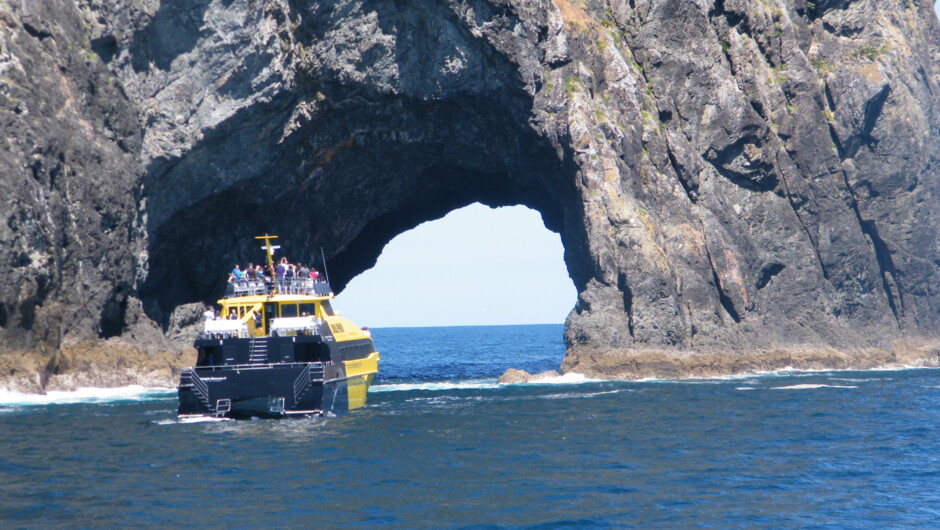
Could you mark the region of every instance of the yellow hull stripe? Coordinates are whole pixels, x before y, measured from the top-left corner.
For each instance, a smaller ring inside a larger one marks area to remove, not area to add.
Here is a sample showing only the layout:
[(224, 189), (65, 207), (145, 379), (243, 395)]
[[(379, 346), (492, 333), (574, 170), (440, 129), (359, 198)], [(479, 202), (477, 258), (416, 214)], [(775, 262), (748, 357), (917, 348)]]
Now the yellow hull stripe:
[(378, 362), (380, 359), (378, 352), (373, 352), (366, 358), (349, 361), (344, 361), (347, 380), (347, 387), (349, 410), (359, 408), (364, 406), (366, 402), (368, 389), (372, 382), (378, 370)]

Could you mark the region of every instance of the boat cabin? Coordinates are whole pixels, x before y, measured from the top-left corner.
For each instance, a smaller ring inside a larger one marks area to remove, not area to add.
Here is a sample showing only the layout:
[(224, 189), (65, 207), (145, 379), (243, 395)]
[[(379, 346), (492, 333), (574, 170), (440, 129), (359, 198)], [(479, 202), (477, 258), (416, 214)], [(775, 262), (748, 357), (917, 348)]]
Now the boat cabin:
[(246, 296), (229, 298), (218, 301), (223, 306), (218, 320), (207, 320), (205, 331), (209, 337), (218, 338), (237, 336), (241, 338), (306, 334), (314, 334), (326, 319), (335, 315), (328, 298), (299, 295), (274, 295), (270, 296)]

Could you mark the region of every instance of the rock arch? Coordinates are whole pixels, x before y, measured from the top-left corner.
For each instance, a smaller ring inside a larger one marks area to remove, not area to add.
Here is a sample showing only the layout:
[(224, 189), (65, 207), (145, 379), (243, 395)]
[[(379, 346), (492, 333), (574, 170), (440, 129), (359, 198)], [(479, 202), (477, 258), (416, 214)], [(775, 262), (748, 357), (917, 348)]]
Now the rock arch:
[[(4, 340), (35, 345), (34, 337), (92, 336), (132, 335), (141, 301), (151, 317), (165, 324), (174, 305), (213, 298), (219, 262), (248, 260), (256, 231), (276, 232), (303, 257), (323, 247), (337, 264), (336, 287), (373, 263), (381, 245), (399, 232), (474, 201), (492, 205), (522, 204), (540, 211), (547, 227), (560, 233), (579, 299), (566, 325), (567, 368), (613, 376), (722, 372), (805, 363), (831, 366), (870, 365), (897, 359), (899, 341), (919, 345), (915, 357), (937, 363), (936, 332), (940, 323), (938, 216), (937, 66), (927, 51), (940, 41), (937, 19), (930, 8), (858, 1), (808, 9), (798, 0), (755, 6), (748, 2), (510, 0), (266, 2), (201, 1), (141, 5), (45, 3), (39, 13), (12, 12), (9, 73), (34, 56), (48, 76), (22, 76), (22, 86), (55, 94), (52, 105), (11, 105), (5, 132), (24, 145), (48, 140), (41, 149), (17, 151), (6, 166), (28, 184), (12, 188), (2, 264), (19, 283), (5, 291), (0, 317)], [(76, 207), (72, 182), (87, 182), (89, 208)], [(36, 125), (57, 121), (69, 125), (70, 137)], [(91, 48), (57, 46), (65, 41), (93, 43)], [(774, 354), (754, 361), (752, 351)]]

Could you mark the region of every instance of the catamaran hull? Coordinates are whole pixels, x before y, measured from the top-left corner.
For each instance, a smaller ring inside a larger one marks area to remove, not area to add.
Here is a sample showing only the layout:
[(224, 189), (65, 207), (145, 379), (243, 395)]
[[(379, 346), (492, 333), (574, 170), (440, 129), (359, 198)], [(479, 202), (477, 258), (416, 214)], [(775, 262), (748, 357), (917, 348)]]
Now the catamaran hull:
[(249, 365), (216, 367), (198, 367), (185, 370), (181, 373), (179, 392), (179, 416), (207, 416), (237, 418), (273, 418), (331, 413), (339, 414), (364, 405), (366, 392), (376, 372), (360, 373), (348, 376), (343, 368), (312, 363), (292, 363), (264, 366)]

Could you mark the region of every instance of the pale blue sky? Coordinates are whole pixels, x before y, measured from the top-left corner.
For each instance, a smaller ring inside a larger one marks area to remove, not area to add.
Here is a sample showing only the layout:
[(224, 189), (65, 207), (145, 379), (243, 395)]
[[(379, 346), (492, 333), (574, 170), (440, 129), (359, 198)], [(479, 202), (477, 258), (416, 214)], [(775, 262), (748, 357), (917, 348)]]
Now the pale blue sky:
[(565, 267), (560, 236), (546, 229), (536, 211), (520, 206), (493, 209), (477, 203), (450, 213), (442, 219), (425, 223), (393, 239), (384, 249), (375, 267), (354, 278), (333, 304), (336, 309), (360, 326), (387, 327), (563, 323), (576, 301), (576, 291)]

